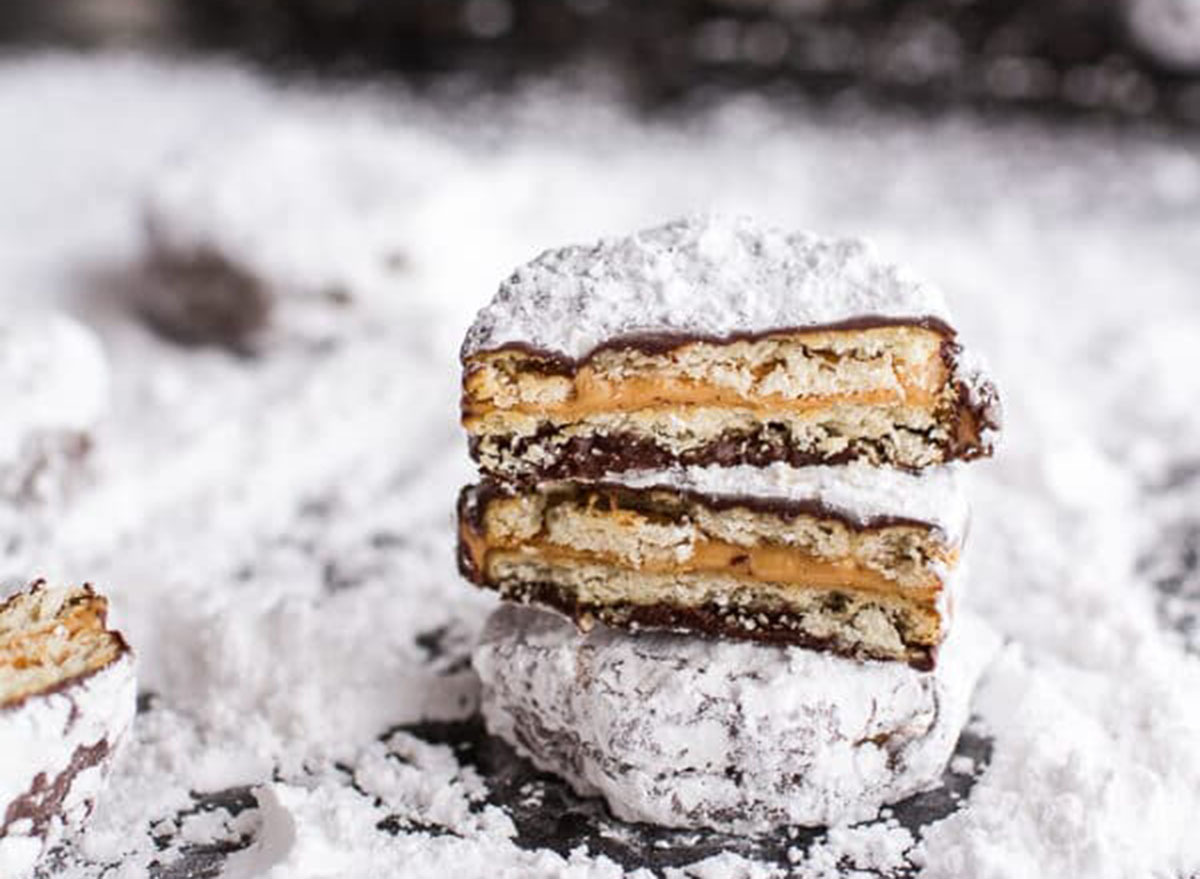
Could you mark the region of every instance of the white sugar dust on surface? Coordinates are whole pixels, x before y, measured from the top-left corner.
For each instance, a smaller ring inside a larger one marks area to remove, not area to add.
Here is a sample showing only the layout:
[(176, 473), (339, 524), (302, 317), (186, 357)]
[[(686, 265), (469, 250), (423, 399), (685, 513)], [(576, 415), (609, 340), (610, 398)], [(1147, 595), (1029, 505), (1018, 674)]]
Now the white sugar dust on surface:
[[(915, 835), (886, 822), (838, 830), (786, 868), (727, 853), (669, 873), (681, 876), (830, 876), (916, 864), (925, 877), (1184, 877), (1199, 871), (1200, 662), (1162, 617), (1187, 623), (1187, 589), (1161, 599), (1152, 581), (1173, 570), (1200, 529), (1200, 374), (1193, 361), (1200, 330), (1200, 165), (1194, 140), (949, 119), (932, 122), (730, 102), (681, 122), (649, 124), (614, 106), (549, 93), (452, 107), (367, 86), (339, 93), (279, 85), (235, 69), (96, 56), (11, 58), (0, 65), (0, 117), (23, 136), (0, 139), (0, 286), (7, 303), (66, 309), (101, 332), (112, 364), (112, 411), (97, 435), (96, 484), (77, 499), (42, 552), (37, 573), (95, 581), (114, 596), (118, 619), (140, 651), (147, 708), (90, 831), (64, 857), (57, 873), (70, 879), (140, 876), (191, 847), (251, 840), (227, 865), (227, 876), (621, 876), (621, 866), (581, 849), (567, 856), (519, 847), (510, 815), (485, 801), (481, 779), (449, 749), (391, 730), (406, 722), (471, 716), (477, 685), (467, 670), (420, 647), (432, 637), (462, 656), (492, 603), (457, 580), (452, 549), (453, 497), (470, 472), (456, 426), (458, 344), (473, 315), (514, 267), (550, 247), (615, 235), (696, 210), (744, 211), (785, 227), (872, 237), (882, 252), (942, 286), (966, 336), (992, 363), (1007, 409), (1006, 438), (996, 461), (975, 468), (969, 604), (1009, 641), (981, 687), (975, 707), (994, 750), (962, 810)], [(232, 182), (197, 207), (197, 226), (228, 216), (228, 248), (269, 240), (253, 268), (288, 289), (335, 279), (389, 300), (388, 322), (350, 326), (327, 344), (283, 337), (256, 360), (166, 345), (139, 327), (119, 294), (140, 260), (144, 197), (167, 170), (191, 158)], [(232, 787), (252, 808), (194, 813), (194, 795)], [(378, 282), (375, 247), (405, 254), (392, 288)], [(361, 220), (371, 235), (321, 257), (320, 241), (343, 242)]]

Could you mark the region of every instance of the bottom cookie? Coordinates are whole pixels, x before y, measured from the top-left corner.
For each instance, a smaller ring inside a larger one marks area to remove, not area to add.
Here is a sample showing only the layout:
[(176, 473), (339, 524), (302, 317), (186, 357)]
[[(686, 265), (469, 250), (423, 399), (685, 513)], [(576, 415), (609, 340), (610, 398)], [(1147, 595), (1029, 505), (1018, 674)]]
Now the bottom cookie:
[(870, 820), (885, 806), (937, 784), (967, 718), (971, 691), (996, 642), (992, 634), (972, 618), (960, 619), (945, 643), (937, 670), (923, 672), (895, 662), (863, 662), (797, 648), (652, 633), (631, 634), (599, 626), (584, 635), (559, 615), (507, 604), (491, 615), (473, 659), (483, 685), (483, 715), (491, 732), (507, 741), (539, 768), (563, 776), (581, 795), (602, 796), (619, 819), (683, 828), (707, 828), (736, 833), (762, 833), (784, 825), (816, 826)]

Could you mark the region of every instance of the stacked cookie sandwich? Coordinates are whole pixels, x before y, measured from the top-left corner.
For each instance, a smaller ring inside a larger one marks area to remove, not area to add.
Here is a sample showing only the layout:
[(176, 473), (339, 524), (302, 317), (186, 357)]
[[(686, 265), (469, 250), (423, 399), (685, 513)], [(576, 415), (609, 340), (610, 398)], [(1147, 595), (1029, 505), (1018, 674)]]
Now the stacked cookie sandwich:
[[(958, 462), (989, 455), (999, 420), (995, 390), (966, 360), (939, 293), (877, 258), (860, 242), (784, 233), (741, 219), (699, 218), (675, 222), (620, 240), (550, 252), (514, 273), (471, 328), (464, 346), (463, 420), (483, 478), (460, 498), (460, 567), (467, 578), (515, 602), (553, 609), (578, 626), (537, 620), (533, 611), (498, 614), (476, 655), (489, 725), (544, 767), (562, 773), (582, 791), (603, 793), (622, 817), (685, 826), (764, 828), (781, 823), (826, 823), (864, 814), (936, 780), (956, 739), (970, 689), (959, 669), (939, 668), (938, 655), (948, 636), (967, 515)], [(791, 729), (788, 756), (760, 763), (765, 748), (779, 758), (781, 743), (750, 733), (749, 749), (706, 751), (699, 732), (714, 725), (713, 705), (746, 698), (738, 668), (760, 666), (757, 680), (775, 680), (783, 703), (740, 704), (735, 713), (748, 730)], [(595, 729), (596, 698), (627, 700), (626, 737)], [(600, 656), (641, 684), (616, 689), (579, 676)], [(913, 742), (936, 741), (914, 773), (894, 764)], [(676, 735), (690, 716), (698, 737), (663, 749), (664, 728)], [(708, 689), (676, 685), (708, 667), (719, 684)], [(887, 771), (863, 774), (865, 748), (880, 754)], [(874, 712), (895, 722), (873, 731), (854, 719)], [(629, 785), (616, 777), (633, 772), (668, 783)], [(796, 675), (823, 677), (821, 687), (797, 686)], [(935, 710), (953, 691), (954, 709)]]

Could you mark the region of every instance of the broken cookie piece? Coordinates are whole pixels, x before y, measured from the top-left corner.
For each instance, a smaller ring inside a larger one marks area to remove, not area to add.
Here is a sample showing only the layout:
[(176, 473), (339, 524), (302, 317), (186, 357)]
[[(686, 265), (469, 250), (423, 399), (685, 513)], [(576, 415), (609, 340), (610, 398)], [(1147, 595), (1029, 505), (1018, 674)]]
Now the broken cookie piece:
[(746, 219), (706, 217), (681, 220), (622, 239), (548, 252), (515, 272), (476, 320), (464, 342), (462, 416), (473, 456), (487, 475), (506, 480), (589, 478), (629, 470), (698, 465), (834, 464), (856, 461), (913, 469), (989, 455), (1001, 420), (996, 389), (978, 369), (968, 367), (940, 293), (876, 257), (864, 243), (761, 228)]
[(566, 613), (585, 627), (596, 621), (623, 628), (689, 631), (703, 635), (804, 646), (854, 657), (903, 661), (917, 668), (931, 668), (949, 623), (952, 590), (967, 519), (967, 507), (958, 470), (944, 466), (913, 474), (859, 464), (797, 469), (776, 463), (768, 467), (703, 468), (627, 474), (619, 481), (558, 481), (525, 488), (491, 481), (465, 489), (459, 501), (460, 565), (465, 577), (514, 601), (539, 604)]
[(602, 796), (617, 818), (669, 827), (710, 828), (729, 833), (767, 833), (786, 825), (830, 825), (872, 820), (881, 807), (938, 784), (967, 717), (970, 693), (995, 644), (995, 635), (975, 620), (964, 617), (946, 643), (946, 662), (926, 673), (898, 663), (857, 661), (802, 649), (651, 633), (634, 635), (599, 625), (584, 635), (559, 616), (505, 604), (491, 616), (472, 660), (482, 682), (482, 711), (490, 732), (504, 739), (542, 770), (562, 776), (581, 796)]
[(113, 756), (131, 724), (135, 710), (136, 686), (132, 653), (120, 634), (106, 627), (107, 601), (90, 588), (50, 588), (41, 582), (0, 604), (0, 876), (25, 876), (46, 850), (86, 821), (105, 782)]

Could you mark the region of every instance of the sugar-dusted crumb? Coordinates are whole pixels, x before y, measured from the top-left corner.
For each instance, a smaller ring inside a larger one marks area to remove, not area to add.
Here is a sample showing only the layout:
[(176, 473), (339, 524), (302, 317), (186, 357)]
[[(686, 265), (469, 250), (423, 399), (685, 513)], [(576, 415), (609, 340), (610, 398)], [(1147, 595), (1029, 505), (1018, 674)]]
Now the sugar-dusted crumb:
[(954, 773), (969, 775), (974, 773), (976, 768), (975, 760), (969, 756), (965, 755), (958, 755), (950, 760), (950, 768)]

